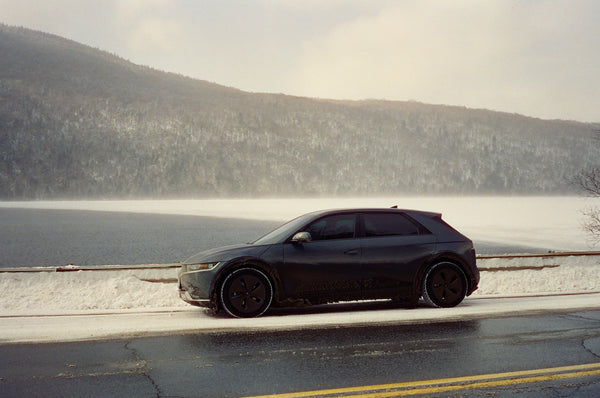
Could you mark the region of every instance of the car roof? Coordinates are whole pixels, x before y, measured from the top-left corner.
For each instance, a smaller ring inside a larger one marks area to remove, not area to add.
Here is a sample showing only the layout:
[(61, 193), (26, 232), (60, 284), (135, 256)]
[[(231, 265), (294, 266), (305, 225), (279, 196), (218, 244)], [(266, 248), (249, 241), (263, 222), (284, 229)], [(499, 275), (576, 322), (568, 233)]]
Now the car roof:
[(427, 211), (408, 209), (402, 209), (394, 207), (392, 208), (345, 208), (331, 209), (321, 210), (309, 213), (316, 218), (322, 216), (331, 214), (354, 213), (384, 212), (387, 213), (397, 213), (418, 214), (425, 217), (437, 217), (441, 216), (441, 213)]
[(384, 213), (391, 214), (395, 213), (408, 215), (412, 218), (417, 221), (443, 241), (454, 240), (470, 240), (445, 222), (441, 220), (441, 213), (427, 211), (407, 209), (399, 209), (395, 208), (349, 208), (322, 210), (306, 214), (302, 217), (307, 217), (306, 222), (312, 222), (324, 216), (339, 214), (354, 213)]

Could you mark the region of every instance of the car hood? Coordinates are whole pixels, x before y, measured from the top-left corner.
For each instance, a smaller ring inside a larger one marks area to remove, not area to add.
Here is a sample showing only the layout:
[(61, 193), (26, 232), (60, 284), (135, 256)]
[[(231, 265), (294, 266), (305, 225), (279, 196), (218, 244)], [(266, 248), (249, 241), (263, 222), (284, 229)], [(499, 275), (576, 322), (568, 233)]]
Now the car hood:
[(239, 244), (239, 245), (226, 246), (207, 250), (196, 254), (185, 260), (183, 264), (191, 264), (213, 262), (225, 262), (240, 257), (253, 257), (260, 256), (270, 245)]

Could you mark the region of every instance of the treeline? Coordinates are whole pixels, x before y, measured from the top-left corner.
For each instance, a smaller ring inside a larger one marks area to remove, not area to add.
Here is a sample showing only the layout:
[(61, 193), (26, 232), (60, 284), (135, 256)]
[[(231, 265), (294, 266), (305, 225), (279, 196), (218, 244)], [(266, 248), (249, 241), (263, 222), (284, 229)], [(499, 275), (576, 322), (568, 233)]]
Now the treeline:
[(516, 194), (567, 193), (575, 189), (568, 181), (576, 172), (599, 162), (600, 148), (592, 137), (599, 125), (562, 121), (546, 121), (512, 114), (409, 102), (365, 101), (332, 101), (266, 94), (253, 94), (138, 66), (110, 54), (48, 34), (0, 25), (0, 199), (83, 198), (268, 196), (273, 195), (372, 195), (389, 193)]

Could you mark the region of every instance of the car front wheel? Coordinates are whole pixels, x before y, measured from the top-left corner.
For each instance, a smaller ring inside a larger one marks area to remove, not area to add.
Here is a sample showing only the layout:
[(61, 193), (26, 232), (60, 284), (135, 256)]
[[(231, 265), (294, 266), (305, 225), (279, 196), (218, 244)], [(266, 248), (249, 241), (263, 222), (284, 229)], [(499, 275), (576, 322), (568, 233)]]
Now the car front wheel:
[(449, 262), (441, 262), (432, 266), (427, 272), (423, 280), (422, 291), (423, 297), (428, 304), (437, 307), (453, 307), (462, 302), (466, 295), (467, 289), (467, 282), (465, 274), (460, 267), (453, 263)]
[(242, 268), (233, 271), (226, 276), (221, 287), (220, 296), (223, 307), (231, 316), (245, 318), (258, 316), (262, 314), (267, 310), (271, 303), (273, 295), (273, 290), (272, 285), (268, 277), (260, 270), (253, 268)]

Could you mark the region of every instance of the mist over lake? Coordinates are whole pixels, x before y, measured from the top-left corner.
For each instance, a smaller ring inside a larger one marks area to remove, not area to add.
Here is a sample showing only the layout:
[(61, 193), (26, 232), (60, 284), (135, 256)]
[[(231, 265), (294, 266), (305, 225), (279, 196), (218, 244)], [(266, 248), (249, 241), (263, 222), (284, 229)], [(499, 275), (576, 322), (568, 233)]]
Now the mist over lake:
[(587, 250), (592, 247), (581, 226), (583, 219), (581, 210), (598, 202), (589, 198), (571, 197), (390, 197), (372, 198), (239, 199), (212, 200), (60, 201), (0, 202), (0, 223), (3, 227), (0, 233), (0, 267), (47, 266), (65, 265), (136, 264), (168, 263), (181, 261), (199, 251), (214, 247), (252, 241), (289, 219), (314, 210), (349, 207), (397, 207), (441, 212), (445, 220), (472, 239), (478, 252), (490, 254), (574, 250)]

